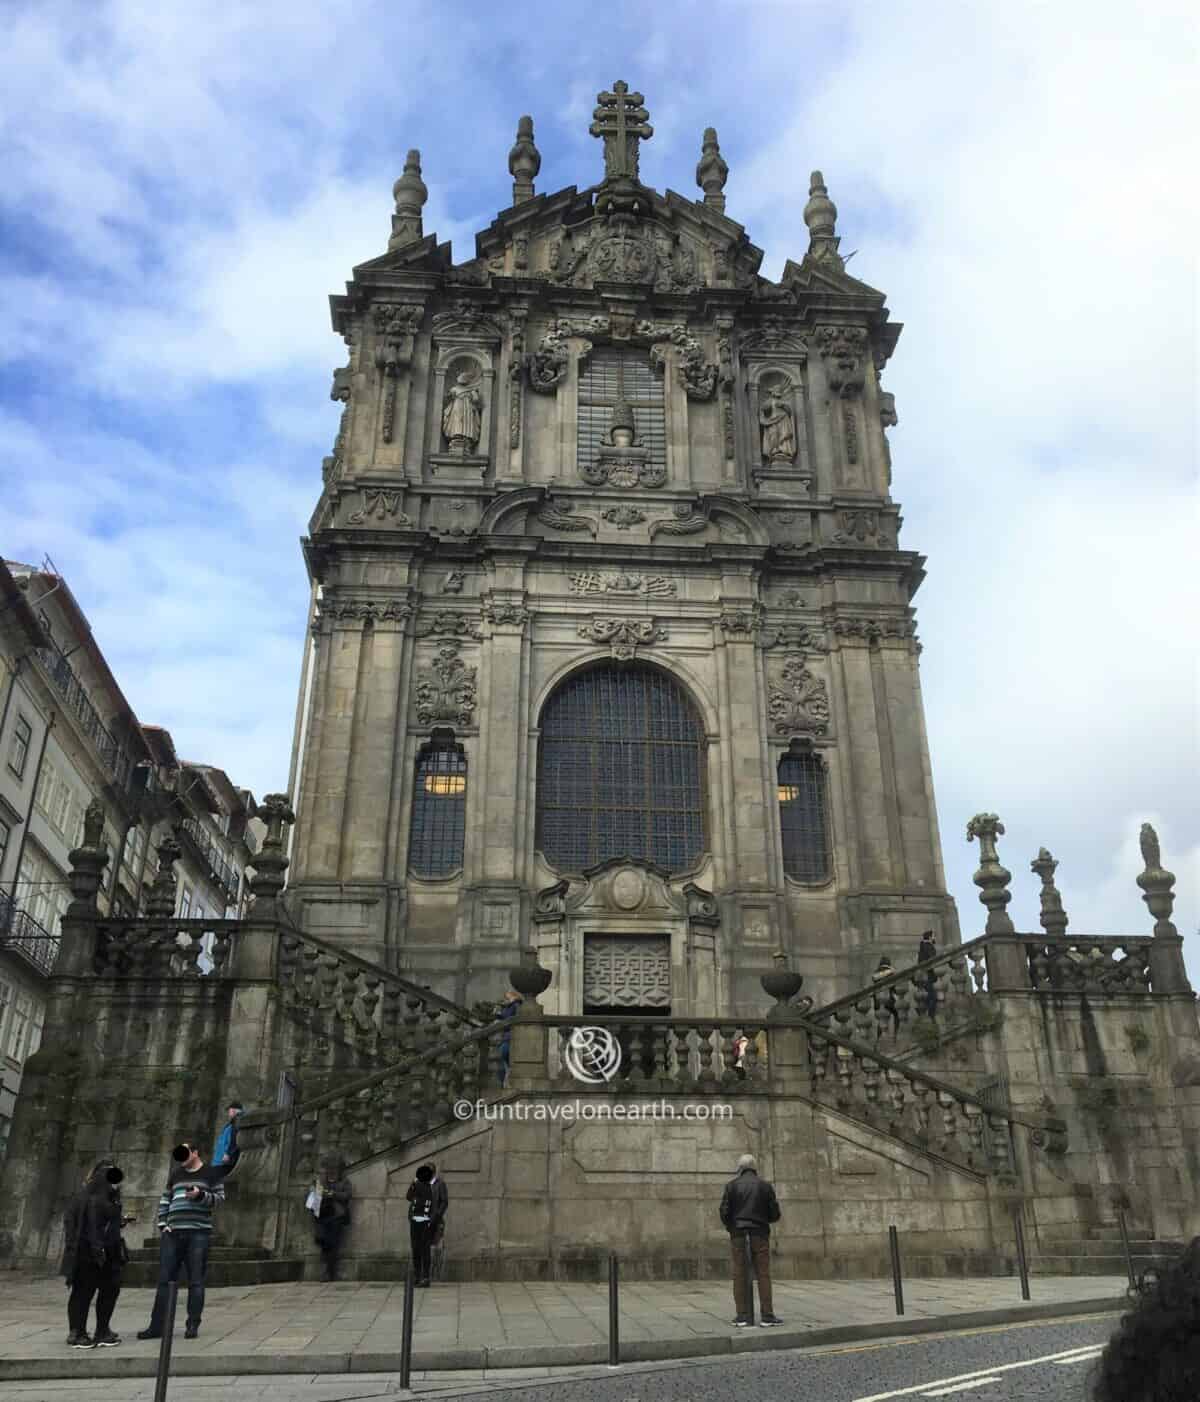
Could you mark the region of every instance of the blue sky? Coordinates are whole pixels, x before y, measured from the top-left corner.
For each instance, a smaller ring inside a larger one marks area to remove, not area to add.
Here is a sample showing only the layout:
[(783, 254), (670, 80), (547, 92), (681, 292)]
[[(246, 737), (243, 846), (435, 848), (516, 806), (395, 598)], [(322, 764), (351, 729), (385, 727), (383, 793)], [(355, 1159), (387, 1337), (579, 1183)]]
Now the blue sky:
[(557, 5), (263, 3), (230, 8), (128, 2), (8, 5), (0, 103), (0, 292), (8, 323), (0, 347), (0, 545), (10, 558), (52, 558), (69, 580), (139, 715), (171, 729), (183, 754), (220, 765), (260, 793), (285, 786), (307, 590), (299, 547), (337, 421), (328, 372), (345, 359), (326, 307), (354, 265), (385, 250), (393, 182), (411, 145), (423, 151), (426, 227), (471, 257), (474, 236), (511, 198), (506, 159), (519, 114), (534, 115), (543, 192), (599, 179), (600, 152), (586, 131), (596, 92), (621, 76), (645, 93), (656, 135), (644, 148), (642, 179), (692, 197), (702, 129), (715, 124), (729, 168), (728, 211), (763, 249), (769, 276), (803, 252), (808, 171), (825, 171), (853, 273), (883, 290), (905, 331), (885, 379), (901, 414), (892, 442), (905, 545), (927, 554), (929, 576), (917, 599), (928, 724), (949, 880), (968, 938), (982, 928), (964, 823), (980, 809), (1001, 813), (1018, 926), (1036, 928), (1036, 884), (1027, 865), (1042, 843), (1053, 850), (1075, 930), (1148, 933), (1136, 886), (1138, 823), (1152, 818), (1181, 885), (1177, 914), (1198, 986), (1195, 512), (1195, 268), (1194, 31), (1184, 6), (1164, 0), (1136, 16), (1114, 3), (853, 4)]

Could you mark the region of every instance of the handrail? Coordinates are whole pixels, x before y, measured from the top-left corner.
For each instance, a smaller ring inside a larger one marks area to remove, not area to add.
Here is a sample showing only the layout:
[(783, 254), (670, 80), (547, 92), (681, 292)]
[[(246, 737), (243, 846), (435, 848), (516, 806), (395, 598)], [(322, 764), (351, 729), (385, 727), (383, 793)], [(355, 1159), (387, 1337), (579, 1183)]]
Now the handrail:
[(892, 987), (920, 973), (925, 973), (935, 967), (947, 963), (971, 950), (978, 949), (997, 937), (985, 934), (966, 943), (953, 946), (941, 952), (931, 959), (914, 963), (841, 998), (809, 1012), (806, 1017), (814, 1020), (828, 1016), (844, 1008), (853, 1006), (867, 997)]

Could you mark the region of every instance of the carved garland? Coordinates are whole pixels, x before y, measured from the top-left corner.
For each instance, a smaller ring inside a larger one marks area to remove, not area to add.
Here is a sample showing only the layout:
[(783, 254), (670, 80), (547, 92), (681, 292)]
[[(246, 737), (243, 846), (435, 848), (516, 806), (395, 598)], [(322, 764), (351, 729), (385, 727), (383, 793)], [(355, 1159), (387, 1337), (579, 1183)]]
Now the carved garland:
[(411, 518), (400, 509), (403, 493), (397, 490), (363, 488), (363, 506), (347, 516), (347, 524), (354, 525), (362, 524), (371, 519), (382, 521), (387, 520), (398, 526), (412, 526)]
[(385, 443), (391, 443), (394, 430), (395, 396), (396, 380), (402, 370), (411, 362), (414, 338), (425, 311), (420, 304), (405, 303), (401, 304), (385, 303), (373, 307), (373, 316), (377, 337), (375, 361), (384, 378), (384, 391), (382, 421), (382, 438)]
[[(679, 378), (689, 399), (711, 400), (718, 382), (718, 366), (705, 363), (702, 346), (683, 324), (658, 323), (643, 319), (633, 323), (625, 340), (651, 346), (651, 362), (659, 369), (663, 368), (669, 344), (675, 346), (679, 352)], [(585, 356), (591, 349), (591, 340), (613, 335), (613, 319), (604, 315), (584, 319), (557, 318), (548, 328), (538, 346), (528, 357), (527, 366), (531, 388), (542, 393), (553, 393), (565, 377), (569, 363), (567, 337), (576, 336), (589, 340), (580, 353)]]
[(803, 654), (795, 654), (787, 659), (781, 671), (778, 683), (770, 687), (768, 698), (768, 714), (776, 733), (800, 736), (824, 735), (829, 727), (830, 709), (825, 682), (808, 671)]
[(597, 617), (579, 624), (578, 633), (580, 637), (599, 643), (609, 642), (613, 659), (623, 661), (632, 660), (636, 655), (638, 646), (667, 640), (668, 630), (651, 619), (627, 619)]
[(418, 674), (415, 689), (416, 712), (419, 724), (428, 725), (448, 723), (466, 726), (471, 725), (477, 700), (476, 680), (477, 668), (467, 667), (459, 656), (459, 644), (451, 642), (440, 646), (436, 659)]

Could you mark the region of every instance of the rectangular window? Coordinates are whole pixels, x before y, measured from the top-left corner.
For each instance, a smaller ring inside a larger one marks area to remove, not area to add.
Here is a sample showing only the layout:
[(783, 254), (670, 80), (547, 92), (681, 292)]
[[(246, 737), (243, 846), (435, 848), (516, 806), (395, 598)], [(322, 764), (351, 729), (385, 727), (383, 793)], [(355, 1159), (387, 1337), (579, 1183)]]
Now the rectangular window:
[(6, 1044), (7, 1030), (7, 1017), (14, 993), (13, 987), (4, 981), (0, 981), (0, 1055), (4, 1054), (3, 1049)]
[(43, 1006), (39, 1004), (35, 1007), (30, 1029), (29, 1044), (25, 1054), (26, 1059), (34, 1055), (40, 1047), (43, 1031), (45, 1011)]
[(192, 889), (184, 885), (181, 892), (179, 915), (181, 919), (186, 919), (190, 916), (192, 900)]
[(203, 904), (198, 902), (195, 907), (192, 913), (192, 918), (197, 919), (203, 919), (206, 914), (205, 908)]
[(57, 771), (52, 761), (46, 760), (41, 766), (34, 797), (35, 806), (45, 815), (49, 815), (57, 779)]
[(64, 778), (60, 778), (55, 793), (51, 810), (49, 815), (52, 826), (66, 839), (70, 834), (68, 823), (72, 806), (73, 796), (69, 782)]
[(24, 715), (18, 714), (15, 723), (8, 759), (9, 766), (19, 779), (24, 777), (29, 753), (32, 743), (32, 724)]
[(606, 347), (594, 350), (580, 370), (578, 391), (578, 465), (580, 469), (589, 468), (597, 461), (612, 425), (612, 412), (619, 400), (628, 404), (634, 416), (636, 442), (648, 452), (648, 464), (665, 472), (665, 413), (662, 376), (651, 367), (647, 353), (629, 352)]
[(4, 1048), (4, 1054), (20, 1063), (24, 1058), (26, 1041), (32, 1014), (32, 1000), (28, 995), (17, 993), (10, 1009), (7, 1038)]
[(0, 874), (2, 874), (5, 864), (11, 833), (11, 826), (5, 821), (0, 818)]

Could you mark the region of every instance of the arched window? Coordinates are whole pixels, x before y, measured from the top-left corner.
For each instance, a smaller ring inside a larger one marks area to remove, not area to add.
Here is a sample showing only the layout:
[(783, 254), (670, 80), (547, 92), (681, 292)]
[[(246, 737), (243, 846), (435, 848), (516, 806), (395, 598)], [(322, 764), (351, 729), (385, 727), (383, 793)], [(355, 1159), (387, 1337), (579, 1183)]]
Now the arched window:
[(786, 754), (778, 765), (778, 790), (784, 869), (787, 876), (799, 882), (818, 884), (828, 881), (831, 874), (831, 850), (825, 766), (815, 753)]
[(408, 864), (411, 872), (418, 877), (441, 878), (454, 874), (463, 866), (467, 777), (467, 764), (462, 747), (449, 738), (438, 737), (422, 749), (418, 757), (412, 803), (412, 815)]
[(554, 692), (542, 712), (538, 776), (538, 846), (552, 866), (576, 873), (613, 857), (626, 855), (655, 863), (675, 873), (695, 865), (706, 846), (706, 740), (701, 716), (679, 683), (649, 666), (604, 664), (573, 675)]

